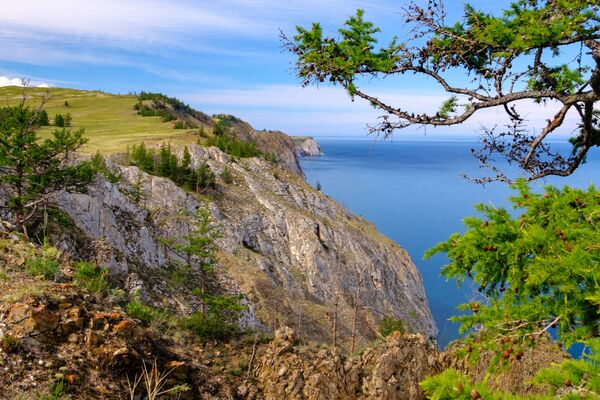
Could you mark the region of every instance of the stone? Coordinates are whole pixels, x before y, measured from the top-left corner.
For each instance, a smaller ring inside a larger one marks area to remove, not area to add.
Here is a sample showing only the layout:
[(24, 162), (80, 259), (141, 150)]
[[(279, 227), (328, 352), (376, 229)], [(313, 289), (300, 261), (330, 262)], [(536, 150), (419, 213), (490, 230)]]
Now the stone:
[(165, 367), (168, 369), (175, 369), (185, 365), (185, 363), (186, 362), (173, 360), (165, 364)]
[(101, 334), (97, 333), (97, 332), (92, 330), (88, 330), (85, 337), (85, 343), (88, 348), (98, 347), (99, 346), (103, 343), (104, 343), (104, 339)]
[(243, 384), (238, 387), (237, 392), (238, 396), (242, 398), (245, 398), (248, 393), (248, 387), (244, 384)]
[(59, 317), (58, 313), (48, 310), (46, 306), (42, 304), (34, 306), (18, 303), (11, 306), (7, 319), (13, 325), (12, 329), (14, 334), (19, 337), (36, 336), (43, 335), (52, 332), (57, 329), (59, 322)]

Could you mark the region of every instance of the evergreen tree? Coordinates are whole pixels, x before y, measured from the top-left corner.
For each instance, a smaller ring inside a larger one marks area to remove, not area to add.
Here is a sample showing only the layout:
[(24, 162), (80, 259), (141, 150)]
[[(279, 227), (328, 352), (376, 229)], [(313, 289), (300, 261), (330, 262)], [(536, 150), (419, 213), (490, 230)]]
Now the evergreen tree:
[(199, 287), (202, 295), (205, 295), (208, 275), (212, 272), (217, 261), (216, 256), (217, 247), (215, 241), (220, 235), (217, 227), (213, 220), (208, 204), (203, 202), (197, 209), (193, 219), (190, 221), (188, 234), (182, 238), (182, 243), (173, 247), (178, 251), (186, 256), (187, 265), (196, 265), (200, 273), (200, 278)]
[[(600, 192), (592, 186), (587, 191), (566, 187), (561, 190), (547, 186), (543, 194), (533, 193), (523, 180), (514, 185), (519, 194), (511, 198), (514, 207), (523, 211), (514, 218), (506, 209), (498, 209), (489, 205), (478, 205), (477, 209), (485, 218), (470, 217), (464, 220), (467, 229), (464, 234), (452, 234), (448, 240), (437, 245), (426, 253), (427, 258), (438, 252), (446, 253), (450, 261), (442, 270), (443, 275), (460, 283), (470, 277), (486, 299), (463, 304), (460, 308), (465, 313), (452, 319), (461, 323), (461, 332), (478, 332), (462, 340), (457, 353), (476, 360), (484, 351), (495, 355), (490, 366), (491, 370), (522, 358), (527, 346), (534, 345), (537, 338), (555, 331), (558, 340), (567, 346), (577, 341), (590, 345), (591, 351), (583, 360), (570, 360), (557, 367), (541, 371), (534, 381), (559, 389), (566, 382), (579, 388), (577, 398), (600, 398), (600, 379), (597, 362), (600, 356)], [(451, 369), (442, 374), (424, 381), (422, 387), (431, 399), (463, 399), (472, 392), (479, 395), (471, 398), (490, 399), (526, 398), (492, 391), (483, 383), (475, 386), (464, 376)]]
[[(282, 34), (283, 45), (297, 57), (296, 71), (304, 86), (325, 82), (344, 87), (352, 98), (359, 97), (385, 113), (371, 131), (389, 137), (395, 130), (414, 125), (446, 126), (463, 123), (484, 109), (497, 108), (511, 120), (511, 126), (506, 131), (486, 130), (482, 149), (473, 153), (485, 166), (492, 167), (492, 175), (481, 181), (510, 179), (492, 163), (497, 154), (518, 165), (533, 179), (551, 175), (569, 176), (583, 161), (589, 149), (600, 145), (600, 126), (594, 106), (600, 99), (600, 8), (597, 0), (516, 0), (509, 3), (504, 11), (495, 15), (483, 12), (467, 4), (460, 20), (452, 22), (446, 13), (443, 0), (431, 0), (427, 2), (411, 1), (406, 5), (402, 19), (411, 29), (405, 40), (395, 39), (378, 49), (376, 36), (380, 29), (365, 19), (362, 9), (347, 20), (335, 36), (326, 37), (320, 24), (314, 23), (310, 29), (297, 26), (297, 33), (291, 40)], [(368, 92), (364, 87), (374, 77), (389, 78), (418, 75), (438, 83), (450, 96), (437, 112), (411, 113), (407, 104), (393, 104)], [(525, 125), (525, 117), (519, 113), (520, 101), (525, 99), (542, 103), (552, 100), (560, 105), (559, 112), (552, 111), (543, 129), (529, 131)], [(547, 145), (549, 135), (559, 132), (568, 112), (580, 117), (580, 130), (572, 132), (570, 127), (564, 132), (572, 134), (573, 154), (559, 154)], [(462, 85), (453, 84), (452, 78), (460, 75), (468, 77)]]
[(41, 126), (49, 126), (50, 124), (47, 112), (46, 111), (42, 109), (43, 110), (38, 111), (37, 122), (38, 125)]
[(26, 233), (26, 224), (36, 215), (36, 211), (59, 193), (66, 190), (82, 190), (91, 179), (93, 172), (89, 164), (74, 165), (71, 156), (86, 142), (83, 129), (72, 131), (65, 129), (57, 129), (52, 132), (52, 137), (41, 141), (36, 134), (39, 124), (39, 113), (30, 109), (22, 103), (18, 105), (0, 108), (0, 184), (8, 190), (9, 200), (7, 207), (12, 213), (14, 222), (19, 230)]
[(460, 309), (471, 312), (453, 319), (462, 323), (463, 332), (480, 325), (485, 327), (489, 334), (499, 336), (538, 336), (550, 329), (557, 329), (559, 339), (567, 345), (600, 335), (600, 200), (600, 192), (591, 186), (587, 191), (566, 187), (561, 190), (548, 186), (543, 194), (535, 193), (521, 180), (514, 187), (519, 193), (510, 199), (515, 208), (523, 210), (520, 216), (514, 217), (505, 209), (481, 204), (476, 207), (486, 218), (469, 217), (464, 220), (467, 230), (464, 234), (455, 234), (426, 253), (427, 258), (438, 252), (446, 253), (451, 262), (442, 269), (443, 275), (460, 283), (470, 276), (488, 303), (476, 302), (465, 304)]
[(57, 127), (65, 127), (65, 123), (64, 116), (61, 114), (56, 114), (54, 120), (54, 125)]

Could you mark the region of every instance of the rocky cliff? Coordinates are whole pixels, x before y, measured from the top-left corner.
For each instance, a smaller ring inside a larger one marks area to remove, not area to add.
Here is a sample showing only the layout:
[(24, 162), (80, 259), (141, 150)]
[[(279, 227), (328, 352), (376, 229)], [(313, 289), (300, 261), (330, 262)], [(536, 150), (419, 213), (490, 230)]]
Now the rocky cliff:
[(319, 144), (314, 138), (310, 137), (292, 137), (295, 146), (296, 152), (299, 156), (319, 156), (324, 154), (321, 149)]
[[(216, 148), (205, 148), (191, 145), (192, 166), (207, 163), (218, 178), (227, 169), (231, 177), (228, 183), (219, 178), (218, 189), (211, 193), (210, 209), (220, 228), (218, 286), (227, 293), (241, 293), (249, 306), (243, 324), (269, 330), (282, 325), (292, 325), (300, 336), (322, 341), (331, 341), (333, 318), (337, 323), (336, 335), (339, 343), (346, 346), (350, 339), (355, 315), (358, 342), (364, 343), (375, 338), (381, 317), (388, 316), (400, 319), (408, 330), (433, 339), (437, 333), (424, 293), (421, 277), (407, 253), (395, 243), (379, 234), (373, 225), (349, 212), (330, 198), (312, 188), (296, 173), (258, 158), (235, 160)], [(93, 257), (109, 268), (130, 292), (138, 291), (150, 303), (188, 314), (198, 309), (200, 302), (193, 294), (193, 285), (174, 287), (169, 284), (169, 277), (183, 258), (164, 242), (184, 236), (189, 230), (189, 224), (199, 204), (198, 196), (185, 191), (167, 179), (148, 175), (134, 167), (115, 166), (121, 176), (120, 182), (112, 183), (101, 177), (83, 194), (63, 193), (57, 202), (91, 244), (87, 257)], [(74, 252), (82, 249), (71, 240), (64, 240), (64, 245)], [(137, 204), (130, 195), (136, 186), (142, 191)]]

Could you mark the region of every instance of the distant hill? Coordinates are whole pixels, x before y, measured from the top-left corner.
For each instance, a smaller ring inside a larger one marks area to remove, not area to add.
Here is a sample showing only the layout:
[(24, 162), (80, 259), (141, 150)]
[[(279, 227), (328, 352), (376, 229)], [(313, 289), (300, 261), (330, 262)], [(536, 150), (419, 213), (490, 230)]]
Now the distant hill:
[[(188, 128), (180, 129), (174, 129), (177, 120), (166, 122), (159, 116), (142, 116), (133, 108), (138, 102), (138, 95), (120, 95), (110, 94), (99, 91), (91, 91), (57, 88), (27, 88), (27, 104), (33, 107), (38, 107), (43, 96), (48, 95), (50, 100), (43, 106), (47, 112), (51, 122), (57, 113), (70, 113), (72, 117), (72, 128), (84, 127), (89, 141), (83, 150), (87, 153), (94, 153), (98, 151), (105, 153), (124, 151), (128, 147), (143, 141), (150, 144), (168, 141), (175, 145), (193, 142), (197, 140), (197, 129)], [(0, 105), (13, 105), (21, 101), (23, 94), (23, 88), (17, 87), (0, 87)], [(40, 129), (42, 136), (52, 131), (55, 127), (51, 126)], [(202, 125), (209, 127), (213, 124), (207, 115), (208, 120), (198, 124), (198, 129)]]
[[(217, 146), (227, 153), (235, 155), (236, 142), (249, 142), (264, 156), (285, 165), (292, 171), (302, 174), (292, 139), (287, 135), (278, 131), (257, 131), (248, 123), (234, 116), (227, 114), (208, 115), (191, 107), (177, 99), (160, 93), (141, 92), (137, 94), (119, 95), (102, 92), (60, 88), (28, 88), (26, 103), (33, 108), (39, 107), (44, 97), (48, 99), (43, 108), (47, 112), (51, 125), (56, 114), (70, 114), (72, 118), (71, 128), (85, 128), (86, 136), (89, 140), (82, 150), (83, 154), (124, 152), (129, 148), (144, 142), (146, 146), (155, 147), (168, 142), (175, 148), (190, 144), (212, 145)], [(23, 87), (0, 87), (0, 104), (14, 105), (23, 100)], [(213, 132), (216, 124), (220, 125), (227, 136), (234, 139), (215, 140)], [(40, 129), (40, 136), (49, 135), (56, 126), (47, 126)]]

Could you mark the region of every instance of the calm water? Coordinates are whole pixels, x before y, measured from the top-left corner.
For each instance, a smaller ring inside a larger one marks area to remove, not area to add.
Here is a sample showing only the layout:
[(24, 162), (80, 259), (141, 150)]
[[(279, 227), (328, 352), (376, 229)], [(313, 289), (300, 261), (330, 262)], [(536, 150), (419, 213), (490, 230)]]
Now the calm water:
[[(469, 151), (478, 144), (467, 140), (438, 140), (425, 137), (421, 139), (386, 142), (371, 139), (317, 138), (326, 156), (302, 158), (302, 167), (309, 182), (314, 186), (319, 182), (323, 192), (332, 196), (351, 210), (376, 224), (380, 231), (400, 244), (408, 251), (423, 276), (425, 288), (433, 315), (440, 332), (438, 342), (442, 347), (458, 336), (458, 326), (448, 321), (449, 317), (456, 314), (455, 306), (470, 300), (476, 296), (469, 284), (459, 289), (454, 281), (447, 281), (439, 275), (439, 270), (446, 260), (442, 254), (426, 261), (421, 258), (425, 250), (446, 239), (451, 233), (464, 231), (461, 219), (475, 213), (472, 207), (475, 203), (490, 202), (497, 206), (508, 206), (506, 199), (512, 192), (505, 184), (498, 183), (481, 186), (464, 179), (461, 174), (474, 175), (483, 173)], [(538, 186), (549, 184), (586, 187), (595, 181), (597, 186), (600, 169), (600, 151), (595, 149), (588, 157), (588, 163), (584, 165), (573, 175), (567, 178), (555, 178), (534, 184)], [(566, 148), (567, 144), (555, 144)]]

